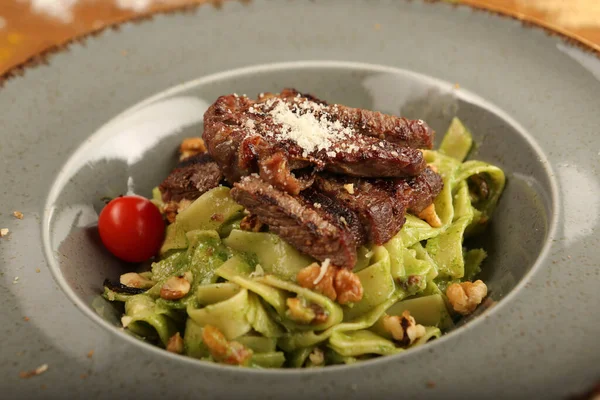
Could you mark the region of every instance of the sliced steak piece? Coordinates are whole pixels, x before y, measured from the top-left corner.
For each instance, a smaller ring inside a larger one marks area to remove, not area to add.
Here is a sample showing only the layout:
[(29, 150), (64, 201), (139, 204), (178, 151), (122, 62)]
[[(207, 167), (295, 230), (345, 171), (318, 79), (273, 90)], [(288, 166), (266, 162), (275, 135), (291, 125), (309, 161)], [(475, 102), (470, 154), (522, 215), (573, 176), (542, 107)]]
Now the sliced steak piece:
[(380, 113), (380, 112), (348, 107), (341, 105), (334, 105), (329, 107), (329, 112), (332, 118), (339, 121), (344, 125), (353, 127), (356, 131), (364, 135), (370, 136), (406, 147), (416, 148), (431, 149), (434, 141), (435, 133), (423, 120), (411, 120), (404, 118)]
[(257, 171), (256, 159), (257, 155), (254, 149), (261, 145), (262, 141), (259, 135), (253, 143), (248, 139), (250, 126), (255, 122), (247, 122), (248, 118), (245, 115), (252, 104), (251, 100), (245, 97), (230, 95), (220, 97), (206, 112), (204, 116), (204, 131), (203, 136), (208, 152), (221, 168), (226, 179), (231, 183), (237, 182), (241, 177)]
[(439, 194), (443, 188), (443, 181), (441, 176), (428, 167), (422, 173), (415, 177), (407, 179), (398, 179), (392, 180), (392, 183), (396, 198), (403, 203), (410, 212), (416, 215), (432, 203)]
[(257, 217), (259, 221), (269, 226), (270, 230), (285, 240), (296, 248), (320, 261), (329, 259), (334, 265), (350, 269), (354, 267), (357, 255), (356, 250), (357, 244), (350, 230), (335, 223), (335, 218), (324, 210), (317, 208), (306, 199), (300, 196), (293, 196), (272, 186), (253, 174), (243, 178), (235, 184), (231, 192), (232, 198)]
[(343, 126), (339, 121), (332, 122), (319, 113), (328, 106), (304, 99), (305, 103), (291, 104), (278, 98), (270, 98), (263, 102), (255, 102), (245, 97), (230, 95), (220, 97), (207, 111), (204, 116), (205, 131), (203, 137), (211, 155), (219, 165), (228, 181), (236, 182), (243, 176), (256, 172), (266, 181), (291, 194), (297, 194), (305, 187), (293, 175), (292, 170), (308, 167), (356, 176), (377, 177), (402, 177), (418, 175), (426, 166), (421, 151), (404, 147), (398, 144), (363, 135)]
[(367, 239), (366, 232), (357, 214), (352, 210), (346, 207), (344, 203), (335, 198), (330, 197), (312, 187), (301, 192), (301, 197), (314, 207), (319, 210), (336, 225), (350, 231), (355, 241), (357, 247), (366, 243)]
[(318, 176), (315, 181), (314, 188), (335, 199), (357, 214), (367, 234), (368, 241), (380, 245), (385, 243), (399, 232), (405, 221), (405, 205), (397, 200), (390, 185), (382, 181), (333, 176)]
[(208, 154), (204, 153), (183, 159), (178, 165), (159, 186), (163, 201), (166, 203), (171, 202), (178, 202), (184, 199), (189, 200), (194, 200), (199, 197), (207, 191), (219, 185), (223, 178), (223, 176), (216, 162), (215, 163)]
[(324, 169), (331, 172), (357, 177), (410, 177), (418, 174), (425, 168), (426, 163), (420, 150), (400, 146), (396, 144), (387, 142), (371, 137), (364, 137), (358, 136), (337, 145), (336, 150), (321, 153), (321, 157), (325, 162)]

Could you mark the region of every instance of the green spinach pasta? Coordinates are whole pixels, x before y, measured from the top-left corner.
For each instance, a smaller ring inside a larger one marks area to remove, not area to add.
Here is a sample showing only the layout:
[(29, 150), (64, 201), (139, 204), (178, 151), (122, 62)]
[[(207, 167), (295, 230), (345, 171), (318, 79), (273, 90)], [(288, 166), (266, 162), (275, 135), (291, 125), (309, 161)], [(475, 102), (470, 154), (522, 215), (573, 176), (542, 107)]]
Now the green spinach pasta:
[[(244, 230), (241, 225), (246, 213), (244, 207), (234, 201), (227, 186), (219, 186), (206, 192), (182, 210), (168, 227), (159, 257), (147, 272), (123, 274), (120, 285), (105, 283), (104, 298), (124, 304), (123, 327), (130, 333), (173, 352), (202, 360), (256, 368), (300, 368), (352, 363), (380, 356), (393, 355), (424, 344), (452, 328), (457, 318), (473, 311), (486, 295), (485, 283), (475, 279), (487, 254), (484, 249), (465, 249), (465, 238), (480, 234), (491, 217), (505, 184), (505, 176), (501, 168), (479, 161), (465, 160), (472, 145), (471, 133), (455, 117), (437, 151), (423, 150), (425, 161), (443, 179), (443, 189), (434, 199), (433, 216), (407, 214), (403, 228), (383, 245), (363, 245), (357, 249), (357, 261), (352, 271), (360, 280), (362, 295), (359, 301), (340, 304), (324, 293), (299, 284), (298, 279), (304, 269), (312, 266), (321, 279), (327, 274), (328, 262), (320, 262), (301, 252), (273, 232)], [(163, 206), (160, 196), (155, 195), (156, 203)]]

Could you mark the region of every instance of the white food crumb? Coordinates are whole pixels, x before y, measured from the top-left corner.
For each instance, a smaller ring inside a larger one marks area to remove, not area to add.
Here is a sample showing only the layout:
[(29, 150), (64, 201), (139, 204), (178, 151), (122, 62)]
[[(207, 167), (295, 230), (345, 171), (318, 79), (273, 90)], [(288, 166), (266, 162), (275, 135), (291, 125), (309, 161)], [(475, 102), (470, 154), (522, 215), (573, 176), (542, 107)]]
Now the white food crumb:
[(8, 235), (9, 233), (9, 229), (7, 228), (4, 228), (0, 229), (0, 237), (4, 237)]
[(16, 275), (13, 281), (13, 284), (17, 284), (19, 280), (19, 277), (17, 276)]
[(38, 375), (43, 373), (47, 371), (48, 369), (48, 364), (44, 364), (35, 369), (35, 374)]
[(265, 274), (264, 270), (260, 264), (257, 264), (255, 268), (255, 271), (250, 274), (250, 278), (259, 277), (261, 277), (265, 275)]
[(346, 191), (350, 194), (354, 194), (354, 185), (351, 183), (347, 184), (344, 184), (343, 186)]
[(121, 322), (123, 326), (123, 328), (125, 328), (132, 322), (133, 318), (129, 316), (124, 316), (121, 318)]
[(325, 275), (330, 264), (330, 260), (331, 259), (327, 258), (322, 263), (320, 267), (320, 271), (318, 276), (317, 277), (313, 282), (314, 285), (316, 285), (322, 280)]

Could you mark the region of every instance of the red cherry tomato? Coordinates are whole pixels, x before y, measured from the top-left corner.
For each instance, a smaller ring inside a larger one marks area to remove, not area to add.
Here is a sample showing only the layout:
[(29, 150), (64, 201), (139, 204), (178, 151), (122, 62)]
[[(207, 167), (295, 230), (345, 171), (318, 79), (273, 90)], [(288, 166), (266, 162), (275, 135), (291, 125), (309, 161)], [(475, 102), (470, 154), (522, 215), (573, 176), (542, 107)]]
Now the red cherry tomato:
[(98, 224), (99, 233), (102, 241), (106, 248), (117, 257), (127, 262), (142, 262), (155, 255), (160, 248), (164, 237), (165, 225), (161, 214), (157, 207), (147, 199), (137, 196), (124, 196), (111, 200), (100, 213)]

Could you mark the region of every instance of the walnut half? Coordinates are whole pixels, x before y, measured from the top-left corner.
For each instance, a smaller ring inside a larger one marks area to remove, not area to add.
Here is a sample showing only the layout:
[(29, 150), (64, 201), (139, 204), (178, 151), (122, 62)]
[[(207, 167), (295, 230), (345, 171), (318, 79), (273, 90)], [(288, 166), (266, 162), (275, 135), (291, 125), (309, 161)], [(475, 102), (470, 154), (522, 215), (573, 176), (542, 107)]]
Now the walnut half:
[(182, 354), (184, 350), (184, 343), (182, 338), (179, 332), (177, 332), (171, 337), (170, 338), (166, 346), (166, 350), (177, 354)]
[(487, 294), (487, 287), (483, 281), (479, 280), (473, 282), (453, 283), (447, 287), (446, 294), (450, 303), (455, 311), (463, 315), (467, 315), (473, 312)]
[(155, 282), (149, 279), (148, 279), (137, 273), (132, 272), (130, 273), (126, 273), (120, 276), (120, 283), (125, 286), (134, 288), (143, 289), (148, 289), (154, 286)]
[(337, 271), (335, 267), (330, 265), (324, 275), (318, 280), (322, 268), (316, 262), (299, 271), (297, 275), (297, 282), (303, 287), (324, 295), (334, 301), (336, 300), (337, 296), (334, 286), (334, 279)]
[(383, 317), (383, 326), (385, 330), (392, 334), (393, 339), (407, 346), (413, 344), (418, 339), (424, 336), (426, 332), (424, 326), (416, 323), (415, 319), (411, 316), (409, 311), (405, 310), (401, 316), (391, 316), (387, 315)]
[(189, 271), (179, 276), (174, 276), (168, 279), (162, 286), (160, 290), (160, 297), (166, 300), (177, 300), (182, 298), (186, 296), (189, 292), (191, 288), (191, 282), (193, 279), (193, 274)]
[(221, 331), (215, 327), (207, 324), (203, 329), (202, 334), (203, 343), (207, 346), (211, 355), (216, 361), (232, 365), (244, 365), (248, 363), (252, 357), (253, 352), (238, 342), (232, 341), (228, 341)]
[(357, 302), (361, 300), (363, 296), (363, 287), (357, 275), (346, 269), (340, 269), (336, 275), (334, 284), (336, 292), (339, 295), (337, 300), (339, 304), (344, 304)]
[(199, 137), (190, 137), (192, 138), (187, 138), (183, 140), (180, 146), (179, 153), (180, 151), (180, 160), (183, 160), (192, 156), (203, 153), (207, 151), (204, 141)]
[[(328, 264), (327, 260), (321, 265), (314, 263), (307, 267), (300, 270), (296, 277), (299, 285), (324, 295), (340, 304), (345, 304), (360, 301), (363, 295), (363, 287), (357, 275), (346, 269), (342, 269), (333, 265)], [(325, 268), (325, 273), (321, 270)]]

